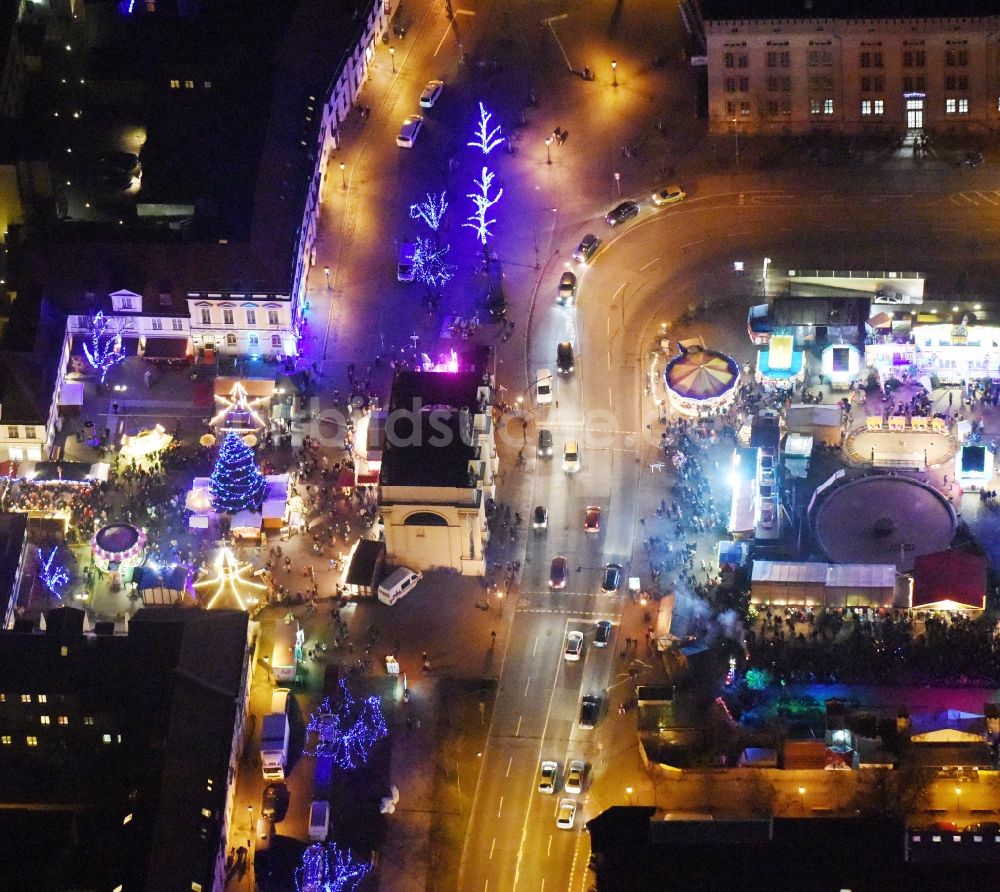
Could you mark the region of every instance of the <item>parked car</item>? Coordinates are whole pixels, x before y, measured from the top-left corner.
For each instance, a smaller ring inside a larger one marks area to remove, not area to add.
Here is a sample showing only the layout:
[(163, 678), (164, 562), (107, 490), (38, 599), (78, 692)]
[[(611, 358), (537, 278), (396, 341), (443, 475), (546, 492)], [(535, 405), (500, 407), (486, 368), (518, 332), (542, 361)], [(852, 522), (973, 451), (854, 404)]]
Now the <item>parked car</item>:
[(567, 798), (560, 800), (557, 813), (557, 826), (561, 829), (572, 830), (575, 824), (575, 817), (577, 806), (575, 800)]
[(432, 108), (440, 97), (444, 86), (443, 82), (439, 80), (430, 80), (427, 84), (421, 94), (419, 100), (420, 106), (424, 108)]
[(560, 279), (557, 295), (557, 303), (564, 306), (573, 302), (575, 299), (577, 291), (577, 277), (573, 272), (569, 271), (563, 273)]
[(606, 593), (611, 593), (616, 592), (621, 583), (622, 573), (622, 568), (620, 564), (610, 563), (605, 566), (602, 582), (602, 591)]
[(572, 760), (568, 766), (564, 788), (567, 793), (571, 793), (578, 794), (582, 793), (586, 770), (586, 764), (581, 760)]
[(593, 234), (586, 234), (572, 254), (573, 258), (576, 262), (588, 263), (597, 251), (601, 243), (600, 238)]
[(584, 695), (581, 701), (581, 706), (579, 722), (580, 728), (586, 730), (593, 729), (597, 722), (600, 710), (600, 698), (592, 695)]
[(551, 457), (553, 454), (553, 437), (551, 431), (544, 429), (540, 429), (538, 433), (537, 450), (538, 457)]
[(556, 790), (558, 778), (558, 762), (551, 760), (545, 760), (541, 762), (538, 789), (539, 792), (547, 794), (553, 794)]
[(558, 555), (551, 560), (549, 586), (553, 589), (561, 589), (565, 587), (567, 575), (567, 557)]
[(281, 821), (285, 818), (290, 800), (290, 793), (285, 783), (271, 783), (265, 787), (262, 796), (261, 815), (269, 818), (276, 823)]
[(548, 510), (543, 506), (535, 506), (533, 513), (533, 528), (537, 530), (543, 530), (547, 528), (548, 518)]
[(651, 197), (653, 204), (659, 207), (682, 201), (686, 198), (686, 194), (679, 185), (670, 185), (653, 193)]
[(607, 620), (601, 620), (596, 623), (594, 646), (603, 648), (608, 645), (613, 627), (613, 624)]
[(552, 386), (553, 384), (551, 371), (547, 369), (541, 369), (536, 372), (536, 404), (543, 405), (551, 404), (553, 400)]
[(974, 823), (967, 826), (963, 832), (985, 835), (1000, 835), (1000, 822), (992, 821)]
[(602, 509), (598, 506), (591, 505), (586, 508), (584, 524), (584, 530), (589, 533), (596, 533), (600, 531)]
[(574, 353), (572, 344), (569, 341), (561, 342), (557, 345), (557, 368), (560, 374), (571, 374), (574, 370)]
[(614, 227), (639, 214), (639, 204), (632, 200), (627, 200), (620, 203), (606, 215), (605, 220), (608, 225)]
[(567, 634), (566, 645), (564, 651), (564, 660), (573, 662), (580, 661), (584, 645), (584, 637), (583, 633), (577, 630), (572, 630)]
[(412, 148), (423, 125), (424, 121), (423, 117), (419, 115), (413, 115), (405, 118), (396, 139), (397, 146), (407, 148)]

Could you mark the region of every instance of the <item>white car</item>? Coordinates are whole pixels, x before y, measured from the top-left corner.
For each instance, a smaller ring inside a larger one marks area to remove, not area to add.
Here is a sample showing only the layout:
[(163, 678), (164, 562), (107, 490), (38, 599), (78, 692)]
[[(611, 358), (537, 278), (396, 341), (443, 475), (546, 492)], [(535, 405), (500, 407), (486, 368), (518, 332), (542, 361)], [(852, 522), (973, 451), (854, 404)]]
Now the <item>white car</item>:
[(420, 106), (424, 108), (432, 108), (439, 98), (443, 90), (444, 83), (439, 80), (432, 80), (427, 83), (421, 95), (419, 101)]
[(553, 381), (551, 371), (547, 369), (541, 369), (536, 372), (536, 403), (539, 405), (547, 405), (553, 403)]
[(552, 760), (543, 760), (540, 766), (540, 771), (538, 788), (539, 792), (546, 794), (553, 794), (556, 790), (559, 766), (557, 762)]
[(566, 798), (559, 801), (556, 824), (558, 828), (563, 829), (570, 830), (574, 828), (577, 805), (575, 800)]
[(397, 147), (412, 148), (423, 125), (424, 121), (423, 117), (419, 115), (413, 115), (405, 118), (399, 133), (396, 138)]
[(578, 794), (582, 793), (583, 784), (586, 771), (586, 764), (581, 760), (572, 760), (568, 766), (566, 780), (564, 786), (566, 792), (571, 793)]
[(679, 185), (671, 185), (653, 193), (651, 199), (654, 205), (659, 206), (663, 206), (682, 201), (686, 198), (686, 194)]
[(580, 661), (584, 644), (584, 636), (582, 632), (574, 630), (569, 632), (567, 636), (566, 646), (564, 652), (564, 659), (567, 661)]

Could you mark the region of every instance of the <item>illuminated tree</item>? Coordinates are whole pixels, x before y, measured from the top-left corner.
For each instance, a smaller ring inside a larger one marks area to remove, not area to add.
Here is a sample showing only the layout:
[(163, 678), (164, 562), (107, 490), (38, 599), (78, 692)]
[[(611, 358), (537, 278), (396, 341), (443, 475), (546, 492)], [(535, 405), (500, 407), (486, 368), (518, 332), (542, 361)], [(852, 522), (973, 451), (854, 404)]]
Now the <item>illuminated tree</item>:
[[(344, 770), (354, 770), (366, 762), (375, 743), (388, 734), (378, 696), (372, 696), (359, 701), (354, 698), (344, 680), (340, 678), (336, 708), (327, 696), (312, 714), (306, 727), (307, 743), (302, 755), (332, 757), (335, 765)], [(307, 737), (315, 733), (315, 744), (309, 748)]]
[(446, 192), (442, 192), (439, 197), (427, 194), (425, 200), (411, 205), (409, 211), (410, 219), (422, 219), (435, 235), (436, 239), (445, 213), (448, 207)]
[(40, 563), (39, 578), (46, 589), (57, 598), (61, 600), (60, 588), (69, 582), (70, 576), (65, 566), (56, 561), (58, 548), (53, 548), (46, 557), (41, 548), (36, 548), (37, 556)]
[(213, 509), (220, 513), (236, 513), (243, 510), (260, 511), (266, 493), (267, 481), (255, 465), (253, 452), (237, 433), (229, 432), (224, 440), (210, 479), (210, 490)]
[(444, 259), (450, 250), (450, 246), (437, 246), (430, 239), (419, 237), (415, 243), (413, 264), (415, 278), (427, 286), (429, 293), (437, 295), (442, 287), (453, 278), (456, 269), (454, 265), (446, 263)]
[(471, 199), (476, 207), (476, 211), (468, 217), (463, 227), (475, 229), (481, 244), (485, 245), (488, 237), (492, 235), (489, 227), (496, 223), (495, 218), (487, 218), (488, 210), (499, 201), (503, 194), (502, 187), (493, 198), (490, 194), (495, 174), (484, 166), (482, 170), (481, 179), (473, 182), (480, 190), (476, 193), (470, 193), (466, 196)]
[(111, 318), (106, 316), (101, 310), (88, 316), (89, 343), (84, 341), (83, 348), (87, 360), (99, 375), (99, 381), (103, 384), (110, 369), (125, 359), (125, 355), (121, 349), (121, 337), (123, 332), (132, 328), (132, 320), (125, 320), (116, 326)]
[(503, 142), (500, 125), (490, 130), (489, 127), (492, 115), (487, 112), (481, 101), (479, 105), (480, 116), (474, 140), (467, 143), (468, 146), (479, 148), (484, 155), (488, 155), (499, 145)]
[(300, 865), (295, 870), (296, 892), (352, 892), (372, 868), (371, 862), (355, 862), (349, 851), (341, 849), (333, 842), (325, 846), (315, 843), (305, 848)]

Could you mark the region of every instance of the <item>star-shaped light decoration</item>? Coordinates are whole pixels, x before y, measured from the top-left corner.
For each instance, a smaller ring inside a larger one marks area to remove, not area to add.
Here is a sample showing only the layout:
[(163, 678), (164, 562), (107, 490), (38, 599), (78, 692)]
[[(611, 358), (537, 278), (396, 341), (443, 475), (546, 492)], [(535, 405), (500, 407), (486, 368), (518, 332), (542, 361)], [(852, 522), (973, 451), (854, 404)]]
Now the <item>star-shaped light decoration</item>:
[(242, 382), (236, 381), (228, 395), (215, 394), (215, 399), (220, 407), (209, 423), (212, 428), (222, 432), (251, 433), (267, 427), (257, 410), (269, 403), (270, 396), (250, 398)]
[(214, 587), (206, 608), (211, 609), (220, 598), (228, 596), (236, 602), (242, 611), (258, 603), (260, 597), (253, 593), (266, 590), (267, 586), (248, 577), (252, 569), (249, 563), (238, 561), (232, 550), (224, 546), (215, 562), (215, 575), (211, 576), (206, 575), (194, 584), (195, 589)]

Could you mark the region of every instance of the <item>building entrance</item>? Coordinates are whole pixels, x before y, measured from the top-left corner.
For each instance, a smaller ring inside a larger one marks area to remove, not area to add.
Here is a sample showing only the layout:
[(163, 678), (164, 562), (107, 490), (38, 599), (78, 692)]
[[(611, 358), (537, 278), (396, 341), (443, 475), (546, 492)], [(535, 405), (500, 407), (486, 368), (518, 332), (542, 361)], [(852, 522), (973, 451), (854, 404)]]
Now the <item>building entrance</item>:
[(906, 99), (907, 130), (922, 130), (924, 125), (923, 117), (924, 113), (924, 97), (908, 95)]

